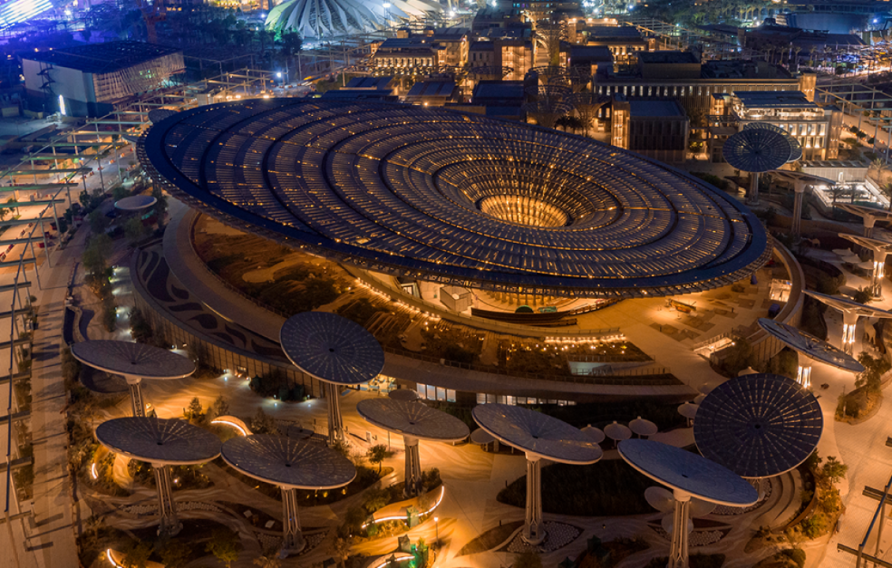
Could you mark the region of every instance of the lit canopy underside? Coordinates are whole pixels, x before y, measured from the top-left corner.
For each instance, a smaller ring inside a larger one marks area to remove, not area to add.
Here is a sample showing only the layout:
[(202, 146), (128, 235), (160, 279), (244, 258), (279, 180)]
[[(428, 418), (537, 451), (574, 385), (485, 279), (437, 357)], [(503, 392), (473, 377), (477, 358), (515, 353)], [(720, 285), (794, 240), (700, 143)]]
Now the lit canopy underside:
[[(142, 158), (158, 181), (192, 205), (230, 224), (362, 268), (462, 286), (525, 293), (583, 297), (675, 295), (727, 285), (751, 274), (771, 255), (761, 223), (744, 207), (697, 179), (646, 158), (583, 138), (519, 123), (414, 106), (274, 99), (212, 105), (182, 112), (155, 125), (139, 144)], [(528, 204), (534, 200), (559, 209), (567, 225), (536, 224), (535, 216), (521, 215), (530, 225), (482, 211), (479, 204), (492, 197), (511, 197)]]

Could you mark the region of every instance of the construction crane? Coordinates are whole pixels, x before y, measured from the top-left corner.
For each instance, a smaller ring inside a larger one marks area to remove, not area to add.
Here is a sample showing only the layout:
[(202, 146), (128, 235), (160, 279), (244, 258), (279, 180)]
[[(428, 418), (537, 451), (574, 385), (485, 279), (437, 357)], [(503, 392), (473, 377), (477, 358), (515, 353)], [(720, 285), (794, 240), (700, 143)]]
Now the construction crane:
[(141, 11), (146, 26), (147, 36), (147, 42), (153, 44), (157, 43), (157, 33), (155, 27), (156, 23), (166, 20), (166, 11), (163, 5), (163, 0), (154, 0), (150, 6), (147, 0), (136, 0), (137, 8)]

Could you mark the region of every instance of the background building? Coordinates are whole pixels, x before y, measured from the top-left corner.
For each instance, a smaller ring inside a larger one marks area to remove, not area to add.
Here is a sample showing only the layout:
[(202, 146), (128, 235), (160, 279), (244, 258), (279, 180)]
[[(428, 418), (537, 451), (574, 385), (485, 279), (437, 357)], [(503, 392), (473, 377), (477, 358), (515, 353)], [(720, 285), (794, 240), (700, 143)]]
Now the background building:
[(43, 99), (47, 110), (73, 116), (99, 116), (111, 112), (115, 103), (133, 96), (170, 86), (176, 75), (185, 71), (183, 55), (180, 50), (157, 46), (139, 42), (120, 41), (35, 52), (21, 58), (27, 96)]
[(628, 149), (665, 162), (684, 162), (687, 153), (690, 129), (690, 122), (678, 101), (669, 100), (629, 101), (616, 99), (613, 104), (611, 139), (613, 145)]

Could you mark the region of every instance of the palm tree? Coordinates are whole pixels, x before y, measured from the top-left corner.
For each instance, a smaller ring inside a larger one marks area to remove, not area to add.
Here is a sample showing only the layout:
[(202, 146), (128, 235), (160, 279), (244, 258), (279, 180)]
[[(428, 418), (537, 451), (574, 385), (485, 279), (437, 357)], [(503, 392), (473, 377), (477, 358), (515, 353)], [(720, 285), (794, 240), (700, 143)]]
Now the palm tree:
[(884, 160), (880, 158), (876, 158), (871, 162), (870, 167), (874, 172), (875, 178), (878, 184), (882, 184), (884, 175), (889, 169), (887, 164)]
[(795, 63), (795, 70), (798, 71), (799, 63), (799, 54), (802, 50), (802, 48), (798, 46), (795, 46), (791, 49), (793, 49), (794, 56), (792, 61), (790, 67), (793, 67), (793, 63)]
[(836, 203), (839, 197), (841, 197), (843, 192), (843, 188), (835, 184), (830, 187), (829, 192), (831, 194), (832, 202), (832, 206), (835, 208)]

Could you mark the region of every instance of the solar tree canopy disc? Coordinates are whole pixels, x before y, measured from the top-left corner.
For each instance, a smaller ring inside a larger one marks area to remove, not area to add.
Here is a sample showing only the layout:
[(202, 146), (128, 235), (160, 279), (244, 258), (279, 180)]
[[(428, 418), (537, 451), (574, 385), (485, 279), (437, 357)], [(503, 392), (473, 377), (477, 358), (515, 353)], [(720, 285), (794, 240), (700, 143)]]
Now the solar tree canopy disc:
[(658, 428), (656, 424), (650, 420), (644, 419), (639, 416), (629, 423), (629, 429), (636, 434), (640, 436), (652, 436), (658, 432)]
[(533, 455), (553, 461), (570, 464), (589, 464), (597, 462), (602, 456), (602, 450), (582, 431), (561, 420), (521, 407), (490, 403), (475, 406), (472, 411), (472, 416), (481, 428), (500, 441)]
[[(138, 146), (153, 179), (192, 207), (246, 231), (343, 263), (378, 272), (490, 290), (535, 289), (537, 294), (586, 297), (666, 296), (720, 287), (748, 277), (768, 260), (772, 251), (761, 222), (742, 204), (701, 180), (644, 156), (561, 131), (439, 108), (397, 104), (278, 98), (215, 104), (180, 112), (151, 127)], [(494, 201), (502, 206), (483, 210)]]
[(832, 307), (844, 312), (854, 313), (860, 316), (886, 318), (892, 318), (892, 312), (864, 304), (859, 303), (847, 298), (837, 296), (833, 296), (809, 290), (803, 290), (804, 293)]
[(388, 393), (388, 397), (391, 399), (403, 401), (421, 401), (420, 395), (416, 391), (409, 389), (396, 389), (398, 390), (393, 390)]
[(808, 357), (849, 372), (860, 373), (865, 370), (862, 364), (848, 354), (828, 343), (799, 330), (795, 327), (766, 318), (759, 318), (758, 325), (769, 334), (796, 351)]
[(713, 503), (735, 507), (752, 505), (758, 501), (758, 492), (745, 480), (735, 473), (723, 466), (694, 453), (658, 442), (642, 439), (629, 439), (618, 443), (620, 456), (636, 470), (667, 487)]
[(221, 454), (221, 443), (218, 437), (208, 431), (178, 419), (164, 419), (145, 417), (125, 417), (105, 421), (96, 428), (97, 441), (112, 451), (137, 460), (168, 465), (190, 465), (204, 463), (214, 459)]
[(324, 382), (345, 385), (354, 385), (370, 381), (380, 373), (384, 364), (384, 352), (375, 337), (360, 325), (338, 315), (324, 312), (304, 312), (291, 317), (283, 325), (280, 331), (280, 343), (287, 357), (302, 371)]
[(138, 195), (136, 196), (126, 197), (114, 203), (115, 208), (124, 211), (138, 211), (146, 209), (154, 205), (158, 201), (155, 197), (147, 195)]
[(469, 437), (469, 427), (459, 419), (442, 411), (435, 409), (416, 401), (404, 401), (387, 398), (361, 400), (357, 405), (357, 412), (367, 421), (386, 430), (418, 439), (445, 442), (457, 442)]
[(320, 444), (280, 436), (264, 434), (255, 434), (244, 437), (236, 437), (226, 441), (222, 448), (222, 457), (231, 466), (242, 473), (256, 479), (287, 488), (319, 490), (339, 488), (351, 482), (356, 476), (355, 466), (345, 457), (334, 450)]
[(787, 162), (792, 152), (789, 142), (784, 135), (766, 129), (759, 128), (740, 131), (730, 136), (723, 146), (723, 154), (725, 159), (732, 167), (746, 172), (757, 173), (775, 170)]
[(70, 345), (72, 355), (81, 362), (96, 369), (114, 374), (158, 380), (183, 378), (192, 374), (196, 369), (195, 365), (190, 359), (164, 349), (141, 343), (112, 340), (89, 340)]
[(751, 122), (744, 126), (744, 130), (759, 128), (768, 130), (782, 135), (790, 145), (791, 149), (791, 153), (787, 161), (788, 163), (796, 161), (801, 159), (803, 155), (802, 147), (798, 140), (788, 132), (772, 124), (764, 122)]
[(782, 474), (793, 469), (806, 460), (818, 444), (823, 429), (823, 414), (815, 396), (792, 379), (774, 374), (757, 374), (728, 380), (710, 393), (700, 406), (694, 426), (695, 443), (703, 456), (746, 478), (766, 478)]

